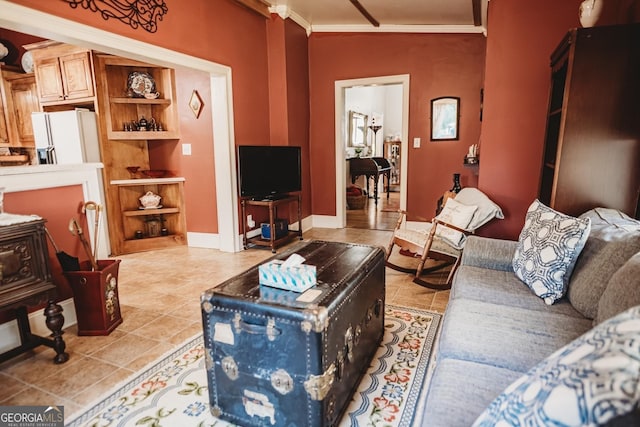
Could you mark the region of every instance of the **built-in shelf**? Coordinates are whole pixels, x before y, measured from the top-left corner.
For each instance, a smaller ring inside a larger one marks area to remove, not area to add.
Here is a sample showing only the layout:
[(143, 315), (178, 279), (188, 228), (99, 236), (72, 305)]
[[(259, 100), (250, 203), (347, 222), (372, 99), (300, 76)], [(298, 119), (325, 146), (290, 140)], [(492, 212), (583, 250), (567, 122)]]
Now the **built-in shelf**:
[(111, 97), (109, 102), (116, 104), (142, 104), (147, 105), (145, 104), (152, 105), (171, 105), (171, 99), (158, 98), (154, 99), (141, 98), (121, 97)]
[[(117, 201), (119, 208), (120, 224), (116, 233), (117, 241), (111, 243), (116, 253), (129, 253), (186, 244), (186, 218), (184, 212), (184, 177), (168, 177), (166, 178), (130, 179), (110, 181), (111, 186), (116, 189)], [(160, 207), (151, 209), (141, 209), (140, 198), (148, 192), (151, 192), (161, 197)], [(166, 235), (153, 235), (149, 227), (149, 221), (160, 221)]]

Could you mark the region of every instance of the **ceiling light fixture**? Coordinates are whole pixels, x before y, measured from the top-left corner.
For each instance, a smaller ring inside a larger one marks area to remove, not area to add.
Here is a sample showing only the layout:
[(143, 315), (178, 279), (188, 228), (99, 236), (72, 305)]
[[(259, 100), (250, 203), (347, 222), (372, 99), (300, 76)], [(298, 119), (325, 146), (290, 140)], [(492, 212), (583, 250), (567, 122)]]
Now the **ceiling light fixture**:
[(375, 27), (379, 27), (380, 23), (366, 10), (358, 0), (350, 0), (351, 2), (366, 19)]

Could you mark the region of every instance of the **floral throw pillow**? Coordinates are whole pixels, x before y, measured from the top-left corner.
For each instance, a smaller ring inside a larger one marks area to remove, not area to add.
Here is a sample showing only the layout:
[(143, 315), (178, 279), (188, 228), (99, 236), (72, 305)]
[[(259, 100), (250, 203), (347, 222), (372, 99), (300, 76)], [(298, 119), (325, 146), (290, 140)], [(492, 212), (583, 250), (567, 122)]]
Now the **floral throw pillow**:
[(601, 426), (627, 415), (634, 415), (640, 402), (640, 346), (638, 340), (640, 333), (640, 306), (636, 306), (602, 323), (554, 353), (508, 387), (489, 406), (474, 423), (473, 427), (504, 426)]
[(585, 244), (590, 232), (591, 222), (589, 218), (582, 219), (563, 214), (554, 210), (535, 200), (530, 206), (527, 212), (524, 226), (520, 234), (518, 243), (512, 262), (514, 272), (535, 294), (544, 300), (546, 304), (551, 305), (565, 295), (569, 281), (577, 259)]

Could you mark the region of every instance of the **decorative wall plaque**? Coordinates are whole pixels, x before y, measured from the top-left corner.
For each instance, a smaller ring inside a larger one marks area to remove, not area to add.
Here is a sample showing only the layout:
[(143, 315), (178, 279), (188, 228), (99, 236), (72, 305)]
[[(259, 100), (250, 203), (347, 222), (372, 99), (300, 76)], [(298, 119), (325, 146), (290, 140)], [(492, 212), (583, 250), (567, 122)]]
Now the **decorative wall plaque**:
[(79, 6), (94, 12), (99, 12), (103, 19), (107, 20), (114, 18), (136, 29), (140, 27), (151, 33), (157, 32), (157, 21), (161, 21), (168, 10), (165, 0), (63, 0), (75, 9)]

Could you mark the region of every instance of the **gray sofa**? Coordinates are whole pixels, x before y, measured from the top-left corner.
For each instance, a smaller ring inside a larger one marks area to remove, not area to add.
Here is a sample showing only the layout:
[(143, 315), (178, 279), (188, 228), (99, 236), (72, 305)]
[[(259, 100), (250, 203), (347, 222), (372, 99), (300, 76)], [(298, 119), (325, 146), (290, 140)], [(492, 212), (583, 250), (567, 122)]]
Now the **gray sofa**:
[(476, 419), (505, 388), (551, 354), (591, 329), (594, 325), (640, 303), (640, 223), (616, 211), (598, 208), (581, 215), (591, 219), (591, 231), (571, 276), (567, 296), (552, 305), (548, 305), (517, 278), (513, 271), (512, 262), (517, 242), (479, 237), (470, 237), (466, 243), (461, 264), (454, 278), (449, 301), (445, 314), (424, 411), (420, 420), (423, 426), (440, 427), (471, 426)]

